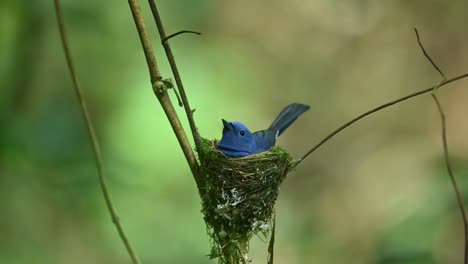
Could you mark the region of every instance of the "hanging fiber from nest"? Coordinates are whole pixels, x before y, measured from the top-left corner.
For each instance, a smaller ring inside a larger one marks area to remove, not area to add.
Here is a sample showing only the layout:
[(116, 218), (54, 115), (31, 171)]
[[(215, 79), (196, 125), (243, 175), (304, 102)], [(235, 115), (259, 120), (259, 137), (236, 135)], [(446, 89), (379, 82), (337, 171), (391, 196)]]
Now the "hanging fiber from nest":
[(212, 251), (210, 255), (213, 258), (219, 258), (219, 263), (239, 263), (248, 261), (248, 247), (250, 238), (255, 234), (260, 233), (266, 236), (269, 234), (274, 207), (279, 191), (279, 187), (288, 172), (292, 167), (294, 161), (291, 155), (280, 147), (275, 146), (268, 151), (254, 155), (240, 158), (229, 158), (215, 148), (217, 142), (206, 139), (202, 139), (200, 156), (202, 180), (202, 190), (200, 190), (202, 200), (204, 217), (212, 243)]

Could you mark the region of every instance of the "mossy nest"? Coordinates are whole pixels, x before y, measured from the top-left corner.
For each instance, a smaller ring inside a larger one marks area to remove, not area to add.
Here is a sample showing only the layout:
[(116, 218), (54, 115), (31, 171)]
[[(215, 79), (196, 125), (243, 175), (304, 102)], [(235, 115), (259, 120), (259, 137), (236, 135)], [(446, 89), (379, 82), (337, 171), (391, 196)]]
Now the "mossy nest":
[(270, 231), (275, 202), (279, 193), (280, 185), (293, 165), (294, 160), (290, 154), (282, 148), (276, 146), (265, 152), (243, 158), (229, 158), (215, 148), (217, 142), (203, 138), (200, 152), (202, 187), (200, 191), (205, 219), (212, 242), (212, 251), (210, 256), (214, 258), (218, 257), (220, 263), (235, 263), (244, 262), (247, 258), (249, 240), (255, 234), (261, 233), (266, 237)]

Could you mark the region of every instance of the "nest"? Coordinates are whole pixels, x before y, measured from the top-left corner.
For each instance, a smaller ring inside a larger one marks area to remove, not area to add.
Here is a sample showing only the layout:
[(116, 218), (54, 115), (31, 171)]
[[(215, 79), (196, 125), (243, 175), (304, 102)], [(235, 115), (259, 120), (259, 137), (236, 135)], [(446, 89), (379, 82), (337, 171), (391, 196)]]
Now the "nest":
[(219, 263), (235, 263), (246, 262), (250, 238), (256, 234), (263, 234), (266, 238), (270, 231), (275, 202), (279, 193), (280, 185), (288, 172), (292, 167), (294, 161), (290, 154), (280, 147), (275, 146), (268, 151), (242, 158), (229, 158), (215, 148), (216, 142), (207, 139), (203, 139), (200, 153), (202, 186), (200, 192), (202, 200), (204, 217), (211, 240), (212, 248), (210, 256), (214, 258), (219, 258)]

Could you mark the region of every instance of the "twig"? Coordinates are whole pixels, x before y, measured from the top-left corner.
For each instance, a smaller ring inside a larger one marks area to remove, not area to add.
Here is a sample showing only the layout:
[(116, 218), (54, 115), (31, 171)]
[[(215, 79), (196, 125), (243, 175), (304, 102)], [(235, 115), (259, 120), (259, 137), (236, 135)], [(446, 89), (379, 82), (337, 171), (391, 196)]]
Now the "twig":
[(420, 39), (420, 37), (417, 29), (414, 26), (414, 29), (417, 39), (418, 44), (420, 47), (424, 55), (435, 69), (438, 71), (445, 81), (447, 79), (445, 75), (442, 71), (435, 63), (430, 56), (426, 51)]
[(267, 264), (273, 264), (274, 258), (274, 248), (275, 238), (276, 220), (276, 213), (274, 213), (273, 220), (273, 226), (272, 231), (268, 248), (268, 257)]
[(157, 81), (162, 79), (152, 47), (144, 21), (144, 19), (141, 13), (141, 9), (138, 1), (134, 0), (129, 0), (129, 3), (136, 26), (144, 52), (147, 63), (152, 85)]
[[(296, 162), (291, 169), (293, 169), (297, 166), (308, 156), (325, 143), (333, 137), (344, 129), (350, 126), (361, 119), (369, 115), (391, 106), (412, 98), (432, 91), (436, 86), (434, 86), (429, 88), (416, 92), (384, 104), (379, 106), (364, 113), (354, 118), (341, 126), (320, 141), (308, 151), (299, 159)], [(461, 75), (448, 79), (441, 83), (440, 83), (439, 87), (441, 87), (458, 80), (468, 77), (468, 73), (466, 73)]]
[(308, 151), (299, 159), (296, 162), (291, 168), (292, 170), (298, 165), (309, 155), (341, 131), (354, 123), (367, 116), (388, 107), (406, 100), (426, 93), (432, 91), (436, 90), (441, 87), (452, 82), (468, 77), (468, 73), (463, 74), (452, 78), (448, 80), (445, 75), (440, 68), (436, 65), (432, 59), (426, 51), (421, 42), (418, 31), (415, 27), (414, 29), (418, 43), (422, 51), (433, 67), (442, 75), (443, 79), (438, 85), (422, 90), (400, 98), (387, 103), (370, 110), (358, 116), (344, 124), (335, 130), (323, 139), (317, 144)]
[(188, 99), (177, 67), (174, 56), (172, 52), (168, 41), (165, 41), (172, 36), (167, 37), (163, 26), (161, 18), (154, 0), (149, 0), (149, 2), (156, 25), (158, 29), (162, 44), (171, 67), (183, 104), (192, 133), (197, 152), (197, 153), (201, 154), (200, 145), (200, 136), (197, 129), (194, 119), (193, 115), (193, 111), (190, 107)]
[(431, 95), (435, 102), (440, 115), (442, 130), (442, 137), (444, 153), (444, 157), (447, 170), (452, 182), (453, 186), (457, 199), (460, 211), (462, 216), (464, 227), (464, 238), (465, 242), (464, 251), (464, 263), (468, 264), (468, 223), (464, 204), (461, 192), (460, 192), (457, 181), (455, 176), (450, 162), (448, 146), (446, 132), (446, 120), (444, 112), (442, 106), (439, 101), (436, 95), (437, 90), (440, 86), (446, 79), (445, 75), (426, 51), (422, 43), (417, 29), (414, 28), (418, 43), (423, 53), (426, 58), (431, 64), (439, 73), (443, 78), (440, 84), (434, 87)]
[[(237, 248), (238, 246), (238, 251), (241, 256), (241, 259), (240, 259), (242, 263), (243, 264), (248, 264), (250, 262), (248, 257), (241, 247), (238, 244)], [(233, 262), (232, 264), (234, 264)]]
[(136, 264), (140, 263), (139, 259), (126, 235), (120, 222), (118, 214), (113, 204), (110, 193), (107, 186), (102, 157), (98, 141), (92, 120), (91, 119), (87, 106), (86, 100), (78, 81), (72, 61), (71, 55), (68, 44), (64, 22), (59, 0), (54, 0), (55, 9), (56, 13), (59, 30), (68, 68), (73, 82), (75, 92), (80, 105), (82, 114), (87, 127), (89, 138), (94, 154), (101, 188), (105, 201), (113, 222), (124, 245), (133, 263)]
[(462, 196), (455, 176), (451, 165), (449, 157), (449, 153), (446, 135), (446, 126), (445, 115), (441, 105), (437, 98), (436, 94), (432, 92), (432, 96), (437, 106), (440, 115), (442, 128), (442, 137), (444, 153), (445, 162), (447, 170), (452, 182), (456, 195), (460, 211), (463, 219), (464, 229), (464, 237), (465, 241), (464, 252), (464, 264), (468, 264), (468, 223), (464, 204)]
[[(200, 178), (198, 168), (198, 164), (190, 144), (173, 105), (167, 93), (167, 87), (162, 80), (156, 61), (149, 37), (147, 32), (142, 13), (138, 0), (128, 0), (129, 4), (142, 45), (147, 62), (149, 70), (152, 86), (156, 96), (164, 110), (167, 117), (182, 149), (198, 187), (201, 188)], [(184, 101), (185, 93), (181, 96), (185, 106), (189, 105)]]
[(177, 90), (178, 89), (173, 88), (172, 90), (173, 90), (176, 96), (177, 100), (179, 106), (182, 107), (183, 105), (183, 103), (181, 99)]
[(161, 38), (161, 42), (164, 46), (165, 41), (166, 42), (170, 39), (181, 34), (189, 33), (193, 34), (200, 35), (203, 33), (189, 30), (182, 30), (180, 31), (179, 31), (168, 36), (162, 39)]

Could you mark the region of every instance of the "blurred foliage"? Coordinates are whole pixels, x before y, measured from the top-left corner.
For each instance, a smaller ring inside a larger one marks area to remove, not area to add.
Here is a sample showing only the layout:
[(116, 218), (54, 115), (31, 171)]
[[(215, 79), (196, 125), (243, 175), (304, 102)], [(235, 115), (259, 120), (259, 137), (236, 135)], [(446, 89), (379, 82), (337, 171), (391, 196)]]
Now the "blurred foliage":
[[(379, 104), (434, 84), (439, 78), (418, 49), (412, 27), (418, 27), (426, 47), (449, 77), (468, 69), (467, 1), (453, 0), (372, 1), (368, 0), (334, 1), (324, 0), (186, 1), (158, 1), (168, 34), (183, 29), (202, 31), (203, 36), (183, 35), (171, 41), (200, 131), (207, 138), (218, 138), (221, 132), (221, 118), (242, 121), (253, 130), (266, 128), (281, 108), (291, 102), (309, 103), (313, 108), (281, 137), (280, 144), (298, 156), (336, 127), (356, 115)], [(380, 263), (460, 263), (462, 256), (462, 226), (455, 198), (443, 161), (438, 114), (429, 96), (423, 96), (374, 115), (348, 129), (314, 153), (284, 182), (277, 204), (277, 229), (275, 263)], [(59, 40), (52, 1), (26, 0), (1, 0), (0, 6), (0, 263), (129, 263), (104, 205), (85, 129), (72, 88)], [(80, 81), (84, 87), (101, 142), (111, 191), (125, 227), (144, 263), (207, 263), (210, 246), (196, 188), (180, 149), (160, 106), (151, 91), (145, 62), (127, 1), (62, 0), (64, 15)], [(439, 90), (446, 111), (450, 149), (462, 190), (468, 198), (468, 123), (466, 119), (468, 92), (464, 80)], [(141, 1), (163, 73), (169, 77), (170, 71), (157, 40), (157, 33), (146, 2)], [(254, 263), (265, 263), (267, 244), (255, 238), (251, 248)]]

